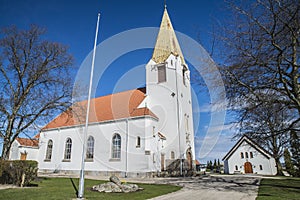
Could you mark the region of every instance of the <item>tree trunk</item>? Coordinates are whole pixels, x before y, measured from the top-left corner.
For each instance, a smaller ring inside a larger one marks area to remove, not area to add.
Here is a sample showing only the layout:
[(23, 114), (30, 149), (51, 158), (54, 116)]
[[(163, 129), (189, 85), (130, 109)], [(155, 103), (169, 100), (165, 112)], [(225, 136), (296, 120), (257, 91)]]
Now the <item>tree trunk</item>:
[(3, 146), (1, 159), (3, 160), (7, 160), (9, 159), (9, 155), (11, 146), (10, 141), (4, 140)]
[(280, 162), (280, 158), (276, 157), (275, 159), (277, 170), (277, 174), (275, 175), (280, 176), (284, 176), (282, 166)]

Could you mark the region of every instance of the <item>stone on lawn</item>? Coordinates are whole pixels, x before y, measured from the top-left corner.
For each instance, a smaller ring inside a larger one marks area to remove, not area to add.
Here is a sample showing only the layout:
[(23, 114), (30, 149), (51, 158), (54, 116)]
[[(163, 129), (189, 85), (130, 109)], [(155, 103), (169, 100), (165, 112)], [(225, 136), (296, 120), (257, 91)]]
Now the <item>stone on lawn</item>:
[(134, 184), (122, 184), (118, 177), (114, 176), (111, 176), (109, 180), (110, 180), (110, 182), (101, 184), (99, 185), (94, 185), (92, 188), (92, 190), (100, 192), (111, 193), (111, 192), (115, 193), (119, 193), (123, 192), (124, 193), (135, 192), (141, 190), (143, 190), (143, 188), (140, 188), (138, 185)]

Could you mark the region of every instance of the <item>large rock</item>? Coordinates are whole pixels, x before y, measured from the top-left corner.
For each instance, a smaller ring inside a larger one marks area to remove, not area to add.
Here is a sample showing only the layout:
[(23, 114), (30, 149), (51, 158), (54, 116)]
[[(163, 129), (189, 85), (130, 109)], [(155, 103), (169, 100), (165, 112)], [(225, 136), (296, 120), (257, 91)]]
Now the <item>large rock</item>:
[(96, 185), (92, 187), (92, 190), (100, 192), (111, 193), (109, 192), (118, 193), (124, 192), (123, 193), (135, 192), (141, 190), (143, 190), (143, 188), (140, 188), (138, 185), (134, 184), (122, 184), (118, 177), (114, 176), (111, 176), (109, 180), (110, 180), (110, 182), (101, 184), (100, 185)]
[(114, 175), (109, 178), (110, 182), (112, 182), (118, 185), (119, 187), (121, 184), (121, 182), (117, 176)]
[(102, 192), (110, 193), (111, 192), (118, 193), (123, 192), (121, 188), (116, 184), (111, 182), (107, 182), (109, 183), (106, 183), (98, 185), (93, 186), (93, 188), (91, 188), (95, 191)]

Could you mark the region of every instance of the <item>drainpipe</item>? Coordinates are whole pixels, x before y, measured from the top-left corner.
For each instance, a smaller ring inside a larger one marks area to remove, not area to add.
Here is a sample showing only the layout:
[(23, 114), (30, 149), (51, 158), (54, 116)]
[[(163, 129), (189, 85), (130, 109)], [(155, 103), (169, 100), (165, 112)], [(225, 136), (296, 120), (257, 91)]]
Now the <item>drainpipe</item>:
[(129, 133), (129, 128), (128, 119), (126, 119), (126, 153), (125, 168), (126, 166), (125, 173), (125, 177), (129, 176), (128, 175), (127, 172), (128, 174), (128, 147)]
[(176, 57), (175, 68), (175, 73), (176, 89), (176, 93), (177, 93), (176, 97), (177, 105), (176, 104), (177, 110), (177, 124), (179, 145), (180, 164), (180, 173), (181, 177), (183, 173), (183, 168), (182, 164), (183, 166), (181, 151), (181, 144), (180, 129), (180, 125), (179, 108), (179, 98), (178, 100), (179, 96), (178, 85), (177, 68), (178, 62), (178, 57)]

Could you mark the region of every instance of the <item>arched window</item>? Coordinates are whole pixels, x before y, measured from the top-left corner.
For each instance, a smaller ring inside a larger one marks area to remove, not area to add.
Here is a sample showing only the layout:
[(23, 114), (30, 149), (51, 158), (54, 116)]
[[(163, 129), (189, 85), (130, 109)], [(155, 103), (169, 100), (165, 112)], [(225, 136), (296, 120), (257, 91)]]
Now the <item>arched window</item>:
[(121, 136), (119, 134), (115, 134), (112, 139), (112, 158), (117, 159), (115, 158), (120, 159), (121, 157)]
[(71, 138), (67, 138), (65, 145), (65, 149), (64, 158), (66, 160), (70, 160), (71, 158), (71, 152), (72, 146), (72, 142)]
[(238, 166), (236, 164), (235, 166), (235, 170), (237, 171), (238, 170)]
[(241, 153), (241, 157), (243, 160), (244, 156), (243, 152), (241, 152)]
[(259, 165), (260, 170), (264, 170), (263, 169), (262, 165)]
[(138, 135), (137, 137), (136, 146), (136, 148), (139, 148), (141, 144), (141, 139)]
[(46, 155), (45, 160), (46, 160), (50, 161), (52, 156), (53, 142), (52, 140), (49, 140), (47, 146)]
[(250, 152), (250, 158), (253, 158), (253, 152)]
[(89, 136), (87, 142), (86, 158), (87, 159), (93, 159), (94, 157), (94, 138), (91, 136)]
[(171, 151), (171, 159), (175, 159), (175, 155), (174, 151)]
[(248, 157), (249, 159), (248, 153), (247, 151), (245, 154), (247, 159)]

